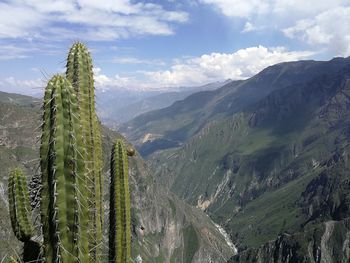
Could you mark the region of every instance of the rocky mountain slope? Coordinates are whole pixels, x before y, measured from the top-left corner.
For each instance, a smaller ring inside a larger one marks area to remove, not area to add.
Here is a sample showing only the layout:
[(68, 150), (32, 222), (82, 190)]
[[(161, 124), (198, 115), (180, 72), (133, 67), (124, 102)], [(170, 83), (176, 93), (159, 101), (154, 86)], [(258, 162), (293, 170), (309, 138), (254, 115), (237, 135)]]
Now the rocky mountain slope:
[[(350, 214), (349, 153), (350, 135), (350, 59), (339, 58), (328, 62), (301, 62), (280, 64), (269, 68), (247, 82), (255, 81), (256, 87), (251, 86), (250, 91), (268, 87), (269, 92), (253, 103), (247, 104), (237, 112), (228, 110), (225, 116), (216, 117), (208, 122), (180, 148), (159, 151), (150, 156), (150, 161), (159, 181), (181, 198), (207, 212), (214, 220), (225, 226), (241, 253), (233, 259), (242, 262), (269, 262), (264, 259), (275, 253), (276, 257), (271, 262), (346, 262), (350, 259), (348, 218)], [(326, 261), (329, 256), (339, 261)], [(233, 103), (240, 98), (231, 97)], [(292, 259), (292, 254), (300, 257)], [(289, 261), (281, 258), (287, 256)], [(342, 229), (343, 233), (339, 233), (338, 229)], [(274, 89), (275, 83), (280, 83)], [(334, 225), (334, 231), (329, 227)], [(304, 253), (310, 251), (310, 256)]]
[(233, 81), (214, 91), (204, 91), (193, 94), (182, 101), (178, 101), (166, 108), (145, 113), (126, 123), (121, 127), (121, 131), (127, 135), (129, 139), (136, 145), (144, 156), (148, 155), (160, 149), (166, 149), (180, 146), (190, 138), (201, 130), (208, 122), (229, 116), (233, 114), (241, 111), (246, 107), (255, 103), (262, 99), (273, 91), (285, 88), (292, 85), (298, 85), (298, 83), (306, 83), (311, 80), (320, 75), (333, 73), (338, 71), (349, 63), (349, 59), (338, 58), (328, 62), (312, 61), (303, 61), (284, 63), (278, 64), (267, 68), (255, 76), (245, 81)]
[[(141, 157), (138, 155), (130, 160), (130, 184), (132, 196), (132, 228), (133, 236), (132, 245), (133, 249), (132, 254), (133, 262), (226, 262), (234, 253), (234, 247), (229, 244), (216, 225), (201, 211), (186, 204), (160, 186), (155, 180)], [(17, 242), (13, 235), (7, 210), (7, 179), (9, 170), (14, 167), (21, 167), (26, 171), (29, 177), (38, 173), (38, 136), (40, 136), (40, 101), (19, 95), (0, 93), (0, 166), (0, 208), (2, 212), (0, 218), (0, 262), (8, 254), (19, 253)], [(108, 191), (108, 156), (113, 140), (120, 135), (104, 127), (103, 132), (103, 143), (106, 174), (104, 190)], [(105, 210), (109, 211), (106, 205)]]

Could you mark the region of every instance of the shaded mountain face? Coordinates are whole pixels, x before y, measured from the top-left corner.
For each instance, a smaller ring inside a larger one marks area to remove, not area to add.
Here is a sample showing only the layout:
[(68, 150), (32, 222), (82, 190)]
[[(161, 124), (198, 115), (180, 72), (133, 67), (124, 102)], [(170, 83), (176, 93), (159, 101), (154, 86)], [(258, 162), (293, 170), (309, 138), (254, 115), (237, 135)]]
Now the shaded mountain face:
[[(250, 248), (245, 252), (241, 252), (234, 260), (242, 259), (238, 262), (285, 262), (282, 256), (289, 256), (289, 262), (323, 262), (348, 262), (350, 257), (348, 250), (350, 231), (346, 220), (350, 215), (349, 147), (350, 139), (350, 59), (335, 59), (328, 62), (308, 62), (286, 63), (271, 67), (249, 80), (248, 83), (254, 80), (256, 87), (251, 86), (249, 90), (254, 91), (261, 87), (270, 87), (268, 93), (254, 103), (248, 104), (237, 112), (227, 110), (226, 116), (220, 116), (208, 122), (180, 148), (159, 151), (149, 156), (149, 162), (154, 170), (159, 181), (181, 198), (205, 211), (217, 222), (223, 225), (241, 251)], [(340, 250), (336, 253), (340, 261), (327, 261), (328, 256), (336, 250)], [(276, 253), (276, 260), (264, 261), (271, 255), (267, 253)], [(302, 255), (293, 261), (288, 253)], [(303, 253), (310, 250), (312, 257)], [(343, 229), (344, 233), (338, 234), (338, 229)], [(259, 80), (263, 80), (265, 84), (260, 84)], [(278, 87), (271, 89), (278, 82)], [(270, 77), (265, 79), (267, 72)]]
[[(156, 183), (152, 174), (140, 156), (136, 156), (130, 159), (130, 185), (132, 196), (132, 258), (137, 262), (165, 262), (226, 262), (234, 253), (234, 248), (229, 244), (216, 225), (200, 210), (188, 205)], [(2, 212), (0, 218), (0, 261), (8, 254), (16, 254), (20, 246), (13, 234), (8, 213), (7, 188), (7, 181), (9, 170), (15, 167), (20, 167), (25, 170), (28, 175), (28, 181), (34, 175), (39, 173), (38, 167), (39, 163), (38, 154), (41, 116), (40, 110), (41, 102), (24, 96), (1, 93), (0, 99), (0, 208)], [(103, 147), (105, 162), (105, 200), (108, 200), (109, 178), (108, 174), (109, 162), (109, 153), (114, 140), (122, 136), (104, 127), (103, 132)], [(107, 214), (108, 212), (107, 201), (104, 206)], [(104, 222), (108, 223), (108, 217), (106, 213)], [(104, 235), (107, 236), (107, 228)]]
[(303, 61), (284, 63), (278, 64), (267, 68), (255, 76), (245, 81), (233, 81), (218, 89), (213, 91), (205, 91), (193, 94), (182, 101), (178, 101), (169, 107), (163, 109), (145, 113), (126, 123), (121, 127), (121, 131), (126, 134), (131, 141), (137, 146), (142, 154), (146, 156), (160, 149), (167, 149), (180, 146), (190, 138), (201, 130), (208, 122), (224, 118), (240, 111), (264, 98), (273, 91), (308, 82), (321, 75), (335, 73), (345, 66), (349, 64), (349, 59), (337, 58), (328, 62), (310, 61)]

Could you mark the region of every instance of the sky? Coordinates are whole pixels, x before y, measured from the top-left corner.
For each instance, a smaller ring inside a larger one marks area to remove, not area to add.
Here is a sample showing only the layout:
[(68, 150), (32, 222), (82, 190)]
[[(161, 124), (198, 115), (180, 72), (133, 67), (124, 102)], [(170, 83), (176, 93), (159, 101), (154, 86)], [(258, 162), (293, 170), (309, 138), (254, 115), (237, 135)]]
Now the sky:
[(207, 83), (229, 79), (243, 79), (251, 77), (266, 67), (280, 62), (311, 59), (318, 60), (327, 60), (339, 56), (346, 57), (350, 55), (350, 0), (176, 0), (15, 0), (0, 0), (0, 90), (25, 94), (40, 94), (45, 86), (48, 79), (54, 74), (64, 72), (65, 60), (70, 46), (77, 41), (85, 43), (91, 52), (93, 60), (96, 88), (104, 90), (115, 89), (149, 90), (202, 85)]

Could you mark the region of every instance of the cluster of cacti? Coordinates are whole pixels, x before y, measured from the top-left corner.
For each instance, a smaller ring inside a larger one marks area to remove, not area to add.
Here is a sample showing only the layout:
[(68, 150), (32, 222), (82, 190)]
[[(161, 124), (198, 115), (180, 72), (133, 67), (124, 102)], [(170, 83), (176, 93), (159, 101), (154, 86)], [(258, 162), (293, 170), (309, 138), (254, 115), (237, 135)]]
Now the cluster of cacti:
[(111, 155), (111, 162), (110, 201), (110, 212), (109, 219), (110, 217), (109, 240), (109, 262), (130, 262), (131, 254), (131, 250), (130, 246), (131, 240), (131, 227), (130, 202), (130, 198), (128, 178), (128, 154), (125, 148), (123, 141), (119, 139), (114, 144)]
[[(102, 246), (103, 205), (102, 184), (102, 149), (100, 125), (95, 110), (94, 87), (91, 57), (86, 47), (80, 43), (75, 43), (69, 52), (67, 64), (66, 77), (57, 74), (49, 80), (45, 92), (43, 106), (43, 119), (40, 152), (41, 180), (40, 203), (40, 210), (42, 226), (44, 262), (84, 262), (101, 262)], [(127, 153), (124, 148), (122, 141), (118, 140), (112, 149), (111, 180), (110, 229), (114, 236), (110, 235), (110, 246), (109, 251), (110, 259), (114, 262), (130, 262), (130, 244), (131, 240), (130, 219), (130, 197), (128, 183), (128, 170)], [(33, 228), (30, 222), (30, 206), (25, 177), (16, 169), (10, 176), (9, 187), (10, 212), (12, 225), (17, 238), (31, 245)]]

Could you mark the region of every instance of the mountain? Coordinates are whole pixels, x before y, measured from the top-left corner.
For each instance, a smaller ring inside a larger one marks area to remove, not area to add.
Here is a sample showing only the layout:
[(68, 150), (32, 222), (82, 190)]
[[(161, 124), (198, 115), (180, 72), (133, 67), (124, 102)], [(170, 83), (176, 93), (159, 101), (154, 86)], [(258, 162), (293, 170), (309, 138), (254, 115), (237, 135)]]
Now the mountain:
[(126, 123), (121, 127), (120, 131), (128, 137), (138, 148), (144, 157), (160, 149), (167, 149), (180, 146), (190, 138), (201, 130), (208, 122), (229, 116), (242, 110), (246, 107), (255, 103), (262, 99), (273, 91), (285, 88), (289, 86), (310, 81), (320, 75), (339, 71), (343, 67), (349, 63), (349, 59), (338, 58), (328, 62), (314, 61), (303, 61), (284, 63), (278, 64), (267, 68), (250, 79), (243, 81), (233, 81), (216, 90), (199, 92), (192, 95), (181, 101), (176, 102), (167, 108), (153, 111), (143, 114)]
[(182, 87), (149, 91), (145, 90), (124, 90), (120, 89), (116, 90), (110, 90), (98, 91), (97, 96), (97, 101), (99, 112), (102, 118), (103, 123), (110, 127), (114, 123), (114, 128), (125, 122), (130, 120), (143, 113), (150, 111), (167, 107), (176, 101), (181, 100), (194, 93), (205, 90), (214, 90), (224, 85), (229, 81), (224, 81), (222, 82), (216, 82), (207, 84), (202, 86), (186, 87)]
[[(350, 171), (350, 58), (338, 58), (327, 62), (305, 61), (279, 64), (268, 68), (249, 80), (230, 84), (220, 90), (232, 88), (229, 94), (210, 108), (221, 109), (220, 114), (210, 111), (208, 105), (215, 100), (208, 95), (202, 106), (204, 114), (210, 116), (198, 131), (180, 147), (158, 151), (149, 156), (149, 162), (159, 182), (181, 198), (203, 210), (223, 226), (239, 249), (239, 254), (233, 258), (231, 262), (349, 262), (350, 256), (349, 252), (350, 180), (348, 175)], [(201, 94), (193, 94), (181, 103), (185, 105), (196, 105)], [(196, 107), (183, 109), (182, 116), (192, 115)], [(174, 105), (165, 110), (162, 116), (165, 118)], [(149, 122), (147, 129), (152, 130), (153, 123)], [(170, 129), (174, 130), (181, 127), (173, 125)], [(161, 110), (156, 113), (161, 116)]]
[[(219, 227), (206, 215), (198, 209), (188, 205), (156, 183), (154, 177), (138, 154), (130, 160), (130, 182), (132, 205), (132, 258), (136, 262), (225, 262), (234, 254), (235, 249)], [(0, 262), (6, 255), (18, 253), (19, 244), (12, 232), (8, 211), (7, 190), (7, 181), (9, 170), (15, 167), (20, 167), (26, 171), (29, 182), (32, 175), (38, 174), (38, 153), (41, 117), (40, 108), (41, 103), (39, 100), (24, 96), (5, 93), (0, 93), (0, 198), (0, 208), (2, 212), (0, 218)], [(103, 149), (105, 161), (105, 191), (108, 191), (108, 180), (109, 154), (113, 141), (122, 136), (103, 126)], [(108, 207), (106, 203), (104, 208), (108, 213)], [(106, 221), (109, 216), (105, 214)]]

